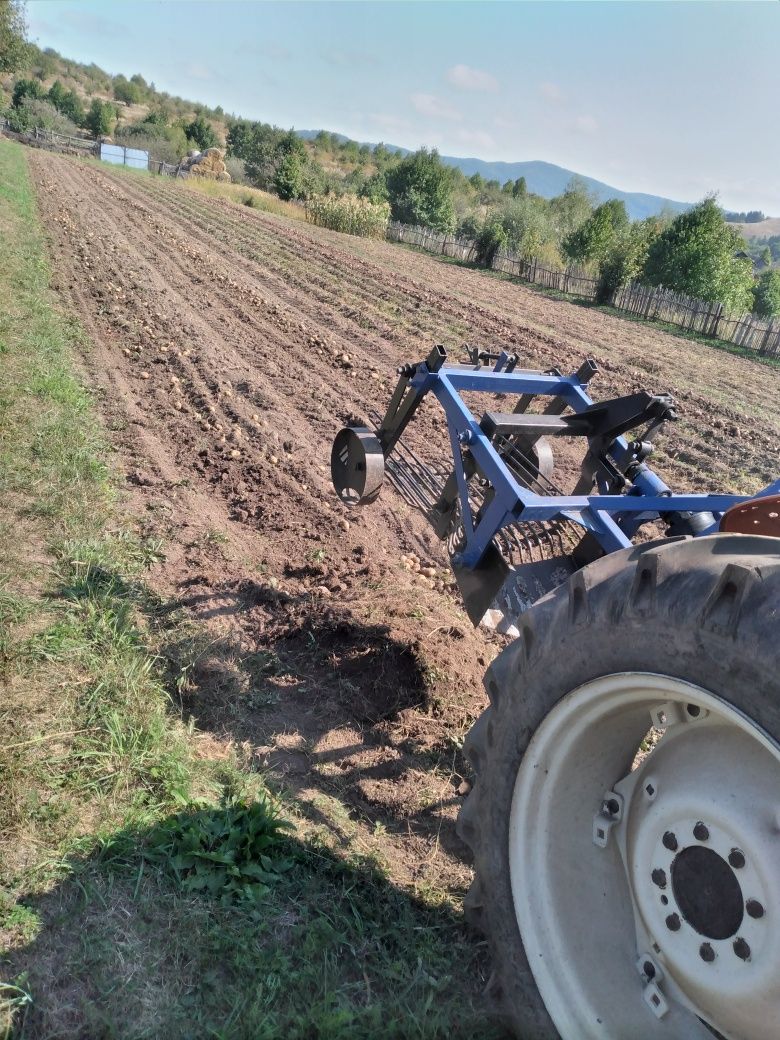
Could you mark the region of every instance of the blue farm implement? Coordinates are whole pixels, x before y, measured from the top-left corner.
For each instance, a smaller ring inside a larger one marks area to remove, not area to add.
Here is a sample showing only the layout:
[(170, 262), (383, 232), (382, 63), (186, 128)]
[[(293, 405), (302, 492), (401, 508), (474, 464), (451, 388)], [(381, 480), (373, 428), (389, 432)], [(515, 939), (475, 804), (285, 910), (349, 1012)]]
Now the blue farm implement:
[[(465, 361), (452, 363), (437, 346), (423, 363), (404, 366), (384, 417), (372, 416), (373, 427), (346, 427), (334, 439), (332, 481), (342, 500), (355, 506), (376, 500), (386, 474), (395, 491), (422, 510), (445, 544), (468, 616), (512, 638), (491, 666), (485, 680), (490, 703), (466, 741), (476, 783), (459, 817), (459, 834), (474, 853), (475, 879), (465, 903), (468, 916), (488, 936), (495, 966), (489, 990), (504, 1020), (523, 1038), (734, 1038), (766, 1040), (780, 1036), (780, 550), (780, 480), (754, 495), (675, 493), (647, 463), (658, 437), (677, 416), (672, 397), (642, 392), (594, 403), (587, 390), (597, 368), (590, 360), (572, 375), (522, 369), (515, 355), (469, 349)], [(451, 461), (423, 462), (402, 435), (428, 396), (436, 399), (446, 418)], [(563, 438), (567, 472), (580, 445), (572, 490), (562, 490), (552, 449)], [(487, 407), (473, 410), (482, 393)]]

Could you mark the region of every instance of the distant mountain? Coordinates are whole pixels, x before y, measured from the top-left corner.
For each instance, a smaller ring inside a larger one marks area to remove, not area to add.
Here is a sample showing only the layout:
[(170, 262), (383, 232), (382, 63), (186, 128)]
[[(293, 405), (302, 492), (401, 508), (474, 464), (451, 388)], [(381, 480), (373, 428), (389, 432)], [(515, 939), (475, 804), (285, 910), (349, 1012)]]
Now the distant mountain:
[[(528, 190), (548, 199), (561, 194), (574, 176), (583, 181), (600, 202), (613, 198), (624, 201), (630, 219), (635, 220), (658, 214), (665, 210), (675, 213), (683, 212), (691, 207), (692, 203), (685, 203), (649, 194), (624, 191), (592, 178), (554, 164), (541, 161), (507, 162), (491, 162), (475, 158), (454, 157), (441, 155), (442, 162), (459, 169), (468, 177), (478, 172), (485, 180), (496, 179), (502, 184), (507, 180), (525, 176)], [(296, 131), (299, 136), (307, 140), (313, 139), (321, 131), (313, 130)], [(386, 144), (388, 149), (406, 156), (411, 150), (397, 146)], [(342, 143), (350, 140), (345, 135), (336, 134), (337, 139)], [(371, 148), (375, 147), (374, 143), (366, 142)]]
[(442, 156), (442, 161), (447, 164), (459, 168), (468, 176), (478, 173), (485, 179), (496, 179), (503, 183), (509, 179), (514, 180), (521, 176), (526, 177), (527, 189), (548, 199), (561, 194), (574, 176), (583, 181), (600, 202), (613, 198), (624, 201), (630, 219), (635, 220), (658, 214), (665, 210), (675, 213), (683, 212), (691, 207), (692, 203), (685, 203), (649, 194), (624, 191), (588, 176), (543, 161), (509, 162), (489, 162), (478, 159)]

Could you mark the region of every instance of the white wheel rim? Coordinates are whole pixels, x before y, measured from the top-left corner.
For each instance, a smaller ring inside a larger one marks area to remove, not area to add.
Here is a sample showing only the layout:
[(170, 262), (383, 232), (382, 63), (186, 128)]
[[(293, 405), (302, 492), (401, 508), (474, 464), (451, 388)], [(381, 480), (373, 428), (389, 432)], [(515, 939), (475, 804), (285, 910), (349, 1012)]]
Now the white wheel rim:
[[(620, 673), (592, 681), (565, 696), (537, 728), (518, 770), (509, 822), (509, 866), (515, 910), (527, 957), (546, 1007), (563, 1039), (648, 1037), (713, 1039), (708, 1025), (732, 1040), (776, 1040), (780, 1011), (780, 750), (768, 735), (725, 701), (692, 684), (650, 673)], [(660, 715), (664, 721), (664, 737), (638, 767), (631, 770), (639, 743)], [(601, 809), (608, 792), (615, 792), (609, 808)]]

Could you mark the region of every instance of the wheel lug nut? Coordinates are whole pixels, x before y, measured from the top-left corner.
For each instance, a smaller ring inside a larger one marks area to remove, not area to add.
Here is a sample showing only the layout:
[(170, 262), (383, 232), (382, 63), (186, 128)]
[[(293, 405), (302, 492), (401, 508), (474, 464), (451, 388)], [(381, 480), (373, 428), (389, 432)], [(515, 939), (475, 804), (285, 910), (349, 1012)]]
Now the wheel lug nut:
[(615, 816), (619, 814), (620, 806), (617, 800), (613, 798), (608, 800), (604, 802), (604, 810), (611, 816)]
[(746, 912), (751, 918), (758, 919), (763, 917), (764, 913), (764, 907), (760, 902), (754, 899), (748, 899), (746, 903)]
[(749, 945), (743, 938), (737, 938), (733, 944), (733, 950), (737, 957), (744, 961), (750, 959), (751, 951)]
[(744, 854), (741, 850), (734, 848), (731, 851), (728, 857), (728, 861), (731, 866), (736, 869), (740, 869), (744, 867), (746, 862)]
[(716, 955), (710, 943), (702, 943), (699, 950), (700, 956), (703, 961), (710, 963), (714, 961)]
[(671, 851), (676, 851), (678, 847), (678, 843), (675, 833), (668, 831), (664, 833), (662, 840), (664, 847)]
[(662, 889), (666, 888), (667, 882), (666, 872), (662, 869), (657, 868), (652, 871), (651, 878), (653, 884)]
[(699, 820), (694, 827), (693, 834), (697, 841), (707, 841), (709, 838), (709, 830), (703, 822)]
[(678, 914), (672, 913), (666, 917), (666, 924), (669, 929), (676, 932), (680, 929), (681, 925), (680, 919)]

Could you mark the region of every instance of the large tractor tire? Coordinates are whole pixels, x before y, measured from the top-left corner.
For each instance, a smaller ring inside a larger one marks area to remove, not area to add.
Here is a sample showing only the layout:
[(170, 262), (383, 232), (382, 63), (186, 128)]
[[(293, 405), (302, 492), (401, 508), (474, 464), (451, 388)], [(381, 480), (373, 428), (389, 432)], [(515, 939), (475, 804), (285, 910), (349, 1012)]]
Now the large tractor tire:
[(705, 538), (668, 540), (615, 553), (580, 571), (522, 615), (519, 638), (496, 659), (485, 678), (491, 705), (473, 727), (466, 748), (477, 779), (459, 818), (459, 833), (474, 852), (475, 880), (466, 900), (468, 918), (488, 936), (495, 968), (488, 988), (500, 1015), (521, 1040), (683, 1040), (776, 1040), (780, 1035), (780, 543), (777, 539), (723, 534)]

